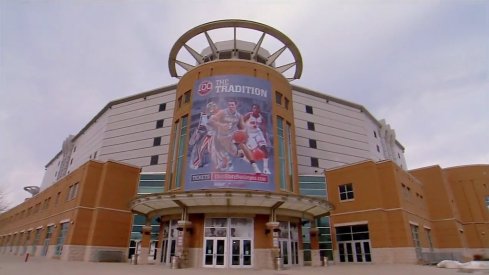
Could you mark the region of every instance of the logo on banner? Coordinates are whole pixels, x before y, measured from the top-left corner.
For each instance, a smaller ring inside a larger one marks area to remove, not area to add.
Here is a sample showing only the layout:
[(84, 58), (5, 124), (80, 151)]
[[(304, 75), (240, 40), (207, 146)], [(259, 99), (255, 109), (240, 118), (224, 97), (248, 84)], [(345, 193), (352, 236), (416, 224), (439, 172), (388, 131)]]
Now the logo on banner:
[(204, 81), (202, 82), (201, 82), (198, 88), (198, 91), (199, 95), (204, 96), (206, 95), (212, 90), (213, 86), (212, 82), (210, 81)]

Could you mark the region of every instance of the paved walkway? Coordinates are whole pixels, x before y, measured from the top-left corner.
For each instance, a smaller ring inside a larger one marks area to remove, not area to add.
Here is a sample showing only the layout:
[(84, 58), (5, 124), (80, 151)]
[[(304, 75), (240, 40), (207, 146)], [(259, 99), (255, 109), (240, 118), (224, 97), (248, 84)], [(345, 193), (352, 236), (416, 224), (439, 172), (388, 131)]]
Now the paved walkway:
[[(234, 275), (254, 273), (256, 275), (326, 275), (330, 274), (339, 275), (349, 275), (353, 274), (370, 275), (416, 275), (455, 274), (462, 275), (455, 269), (447, 269), (430, 266), (395, 264), (390, 265), (382, 264), (337, 264), (326, 267), (296, 267), (279, 271), (269, 270), (243, 269), (219, 269), (197, 268), (180, 269), (174, 270), (164, 266), (158, 265), (132, 265), (128, 263), (100, 263), (65, 261), (47, 259), (40, 257), (31, 257), (28, 262), (24, 262), (24, 256), (0, 255), (0, 274), (3, 275), (75, 275), (130, 275), (134, 274), (155, 275), (169, 274), (180, 275), (225, 275), (230, 274)], [(471, 274), (489, 274), (477, 271)]]

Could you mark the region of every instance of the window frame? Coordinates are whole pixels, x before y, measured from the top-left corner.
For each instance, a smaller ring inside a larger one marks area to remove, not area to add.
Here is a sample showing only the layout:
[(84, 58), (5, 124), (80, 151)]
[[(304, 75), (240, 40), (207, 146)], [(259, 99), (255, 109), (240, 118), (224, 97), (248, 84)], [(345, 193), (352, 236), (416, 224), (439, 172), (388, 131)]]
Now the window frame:
[[(353, 183), (345, 183), (347, 184), (338, 185), (339, 198), (341, 202), (347, 201), (351, 201), (355, 199), (354, 191), (353, 187)], [(342, 195), (346, 196), (344, 197), (346, 198), (342, 198)], [(342, 190), (343, 189), (345, 190)]]

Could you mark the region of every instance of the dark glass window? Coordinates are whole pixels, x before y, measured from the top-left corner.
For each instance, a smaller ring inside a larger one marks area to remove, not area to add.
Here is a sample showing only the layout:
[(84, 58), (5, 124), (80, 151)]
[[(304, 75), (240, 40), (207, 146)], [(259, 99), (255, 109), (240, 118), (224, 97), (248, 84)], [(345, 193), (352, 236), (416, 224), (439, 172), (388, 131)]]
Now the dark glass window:
[(377, 135), (376, 131), (373, 131), (375, 139), (376, 137), (377, 139)]
[(163, 103), (159, 105), (159, 112), (167, 110), (166, 109), (166, 103)]
[(281, 106), (282, 102), (282, 94), (278, 92), (275, 92), (275, 94), (276, 104), (280, 104)]
[(314, 167), (319, 167), (319, 163), (318, 158), (311, 157), (311, 166)]
[(317, 141), (313, 139), (309, 139), (309, 147), (312, 148), (317, 148)]
[(312, 122), (307, 122), (307, 126), (308, 130), (315, 131), (315, 124)]
[(376, 147), (376, 148), (378, 152), (380, 152), (380, 148), (377, 144)]
[(289, 100), (286, 96), (285, 98), (285, 102), (284, 100), (285, 106), (285, 107), (288, 111), (289, 107)]
[(164, 122), (163, 118), (162, 120), (157, 120), (156, 123), (156, 128), (162, 128), (164, 123)]
[(153, 146), (157, 146), (161, 145), (161, 137), (155, 137), (153, 141)]
[(305, 106), (306, 113), (313, 114), (313, 107), (308, 105)]
[(150, 166), (151, 165), (157, 165), (158, 163), (158, 155), (155, 155), (151, 156)]
[(353, 187), (351, 183), (347, 184), (341, 185), (339, 187), (340, 200), (349, 200), (354, 199), (354, 196)]
[(190, 102), (191, 94), (191, 90), (190, 90), (184, 93), (184, 103), (186, 103)]

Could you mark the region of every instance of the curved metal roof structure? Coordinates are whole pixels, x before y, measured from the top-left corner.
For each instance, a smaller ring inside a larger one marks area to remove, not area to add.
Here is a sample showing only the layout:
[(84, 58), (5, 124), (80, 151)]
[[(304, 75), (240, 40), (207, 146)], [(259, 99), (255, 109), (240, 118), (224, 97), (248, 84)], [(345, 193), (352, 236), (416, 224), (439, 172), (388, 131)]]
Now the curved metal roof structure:
[(131, 202), (131, 208), (133, 212), (147, 216), (152, 217), (160, 215), (180, 214), (184, 208), (186, 213), (235, 213), (270, 214), (271, 209), (278, 215), (285, 215), (310, 219), (327, 215), (335, 207), (329, 202), (320, 198), (290, 194), (285, 194), (268, 192), (241, 190), (206, 190), (202, 191), (151, 194), (139, 196)]
[[(185, 70), (188, 71), (203, 63), (215, 60), (224, 59), (243, 59), (258, 62), (272, 67), (282, 74), (294, 67), (296, 68), (291, 77), (286, 77), (290, 80), (299, 79), (302, 73), (302, 58), (298, 49), (294, 43), (285, 35), (281, 32), (267, 25), (251, 21), (232, 19), (211, 22), (200, 25), (188, 31), (177, 40), (171, 50), (168, 63), (171, 76), (178, 78), (182, 76), (178, 74), (176, 64)], [(240, 52), (239, 42), (242, 41), (237, 38), (237, 28), (253, 30), (261, 33), (260, 39), (256, 42), (252, 42), (255, 46), (252, 51), (242, 55), (237, 54)], [(234, 36), (226, 41), (232, 41), (233, 48), (227, 49), (225, 57), (221, 55), (220, 50), (209, 34), (211, 30), (225, 29), (228, 28), (233, 29)], [(211, 55), (203, 55), (188, 45), (188, 42), (195, 37), (203, 34), (204, 35), (211, 50)], [(258, 56), (264, 52), (261, 46), (264, 39), (267, 35), (272, 37), (281, 43), (282, 47), (273, 53), (267, 56)], [(278, 58), (286, 51), (290, 52), (294, 60), (292, 62), (275, 67), (275, 64)], [(196, 65), (192, 65), (178, 58), (179, 53), (184, 48), (195, 59)]]

